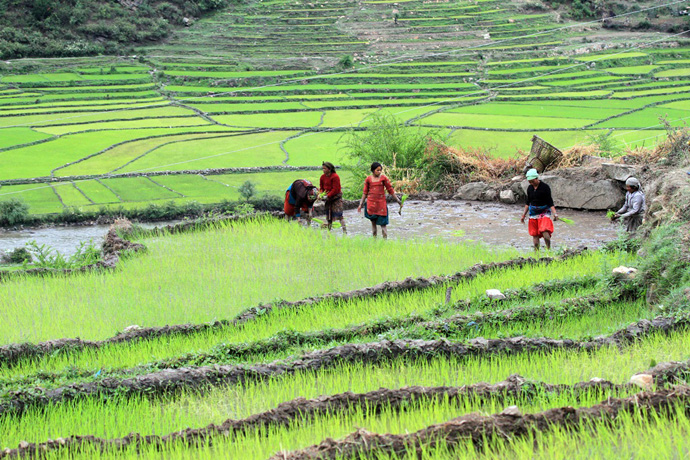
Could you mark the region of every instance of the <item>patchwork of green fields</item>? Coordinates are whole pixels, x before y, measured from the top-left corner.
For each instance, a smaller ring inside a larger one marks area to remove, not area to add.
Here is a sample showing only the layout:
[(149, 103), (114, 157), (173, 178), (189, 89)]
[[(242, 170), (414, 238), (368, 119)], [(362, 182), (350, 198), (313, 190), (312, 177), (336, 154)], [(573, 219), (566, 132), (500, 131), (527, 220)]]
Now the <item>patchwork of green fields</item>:
[[(614, 156), (639, 146), (650, 147), (664, 138), (660, 117), (666, 117), (672, 126), (683, 126), (690, 89), (690, 48), (683, 37), (670, 35), (606, 36), (606, 51), (575, 23), (560, 25), (554, 13), (527, 13), (515, 5), (493, 1), (429, 4), (416, 0), (399, 3), (337, 1), (326, 4), (294, 3), (281, 0), (232, 7), (176, 32), (166, 45), (138, 49), (139, 58), (99, 58), (0, 63), (0, 180), (88, 175), (105, 177), (111, 173), (285, 165), (314, 167), (315, 177), (322, 160), (342, 164), (348, 156), (341, 141), (343, 131), (351, 128), (366, 129), (371, 114), (382, 111), (395, 115), (402, 123), (442, 129), (450, 146), (487, 148), (493, 155), (508, 157), (529, 149), (533, 133), (563, 149), (607, 136), (615, 142)], [(148, 200), (192, 198), (206, 203), (229, 195), (213, 185), (213, 178), (187, 177), (177, 194), (151, 181), (136, 181), (146, 192), (125, 198), (93, 188), (54, 187), (54, 198), (40, 204), (44, 191), (1, 186), (0, 198), (20, 196), (31, 205), (31, 212), (59, 211), (62, 206), (145, 205)], [(282, 190), (297, 176), (287, 175), (285, 185), (258, 186), (259, 195)]]

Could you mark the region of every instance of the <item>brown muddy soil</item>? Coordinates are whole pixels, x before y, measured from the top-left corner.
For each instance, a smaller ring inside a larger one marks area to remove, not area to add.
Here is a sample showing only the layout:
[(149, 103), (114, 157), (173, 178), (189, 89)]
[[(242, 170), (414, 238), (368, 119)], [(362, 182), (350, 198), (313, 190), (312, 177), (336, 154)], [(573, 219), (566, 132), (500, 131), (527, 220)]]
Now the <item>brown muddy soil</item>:
[[(433, 202), (407, 200), (404, 206), (402, 215), (398, 215), (398, 206), (394, 203), (389, 203), (390, 222), (387, 230), (391, 239), (440, 238), (450, 241), (481, 242), (494, 246), (510, 246), (522, 249), (532, 249), (532, 240), (527, 231), (527, 225), (519, 223), (525, 205), (513, 205), (491, 202), (440, 200)], [(595, 248), (617, 238), (618, 226), (610, 222), (603, 213), (568, 210), (559, 210), (559, 215), (573, 220), (574, 225), (568, 225), (563, 222), (556, 221), (553, 242), (554, 249), (566, 247), (584, 247)], [(371, 223), (354, 209), (344, 212), (349, 235), (371, 235)], [(340, 235), (342, 230), (336, 229), (333, 234)]]
[(522, 414), (517, 407), (512, 406), (497, 414), (491, 415), (471, 414), (462, 416), (440, 424), (433, 425), (411, 434), (376, 434), (360, 429), (341, 440), (327, 439), (320, 443), (298, 451), (277, 453), (270, 460), (301, 460), (363, 458), (375, 458), (380, 455), (393, 455), (404, 456), (409, 453), (416, 453), (418, 458), (422, 458), (423, 451), (438, 445), (454, 446), (470, 440), (478, 452), (487, 446), (486, 439), (501, 439), (508, 440), (530, 436), (534, 433), (548, 431), (558, 428), (576, 431), (590, 425), (584, 422), (595, 422), (614, 423), (618, 416), (625, 413), (635, 413), (652, 420), (658, 415), (666, 413), (679, 405), (687, 405), (690, 400), (690, 386), (680, 386), (672, 389), (664, 389), (656, 392), (642, 393), (626, 398), (610, 398), (599, 404), (589, 407), (576, 408), (570, 407), (561, 407), (534, 414)]

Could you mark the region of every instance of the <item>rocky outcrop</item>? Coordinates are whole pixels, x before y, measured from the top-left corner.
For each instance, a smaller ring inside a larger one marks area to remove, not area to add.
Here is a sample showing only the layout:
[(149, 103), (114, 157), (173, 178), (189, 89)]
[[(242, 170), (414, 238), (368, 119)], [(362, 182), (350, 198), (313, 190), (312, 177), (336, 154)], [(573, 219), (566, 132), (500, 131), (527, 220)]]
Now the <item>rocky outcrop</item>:
[[(611, 209), (618, 209), (624, 203), (625, 195), (620, 185), (615, 181), (610, 179), (588, 180), (576, 180), (555, 175), (544, 175), (539, 178), (550, 186), (555, 206), (561, 208), (566, 208), (592, 210), (596, 210), (601, 211)], [(525, 192), (529, 184), (525, 179), (521, 185)]]
[(498, 195), (498, 191), (488, 184), (481, 182), (473, 182), (461, 186), (457, 193), (453, 197), (454, 199), (459, 200), (482, 201), (493, 201), (497, 199)]
[(609, 178), (617, 181), (624, 182), (629, 178), (633, 177), (638, 175), (638, 170), (635, 166), (631, 165), (622, 164), (614, 163), (602, 163), (601, 165), (602, 169)]

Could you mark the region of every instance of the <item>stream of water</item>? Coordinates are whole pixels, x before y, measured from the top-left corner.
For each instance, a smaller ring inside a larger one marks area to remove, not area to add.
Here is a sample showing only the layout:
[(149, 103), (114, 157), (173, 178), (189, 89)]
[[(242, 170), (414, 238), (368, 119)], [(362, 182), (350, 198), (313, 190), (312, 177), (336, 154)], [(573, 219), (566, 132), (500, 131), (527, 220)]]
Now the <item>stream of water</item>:
[[(493, 245), (513, 246), (522, 249), (531, 249), (533, 239), (528, 235), (526, 224), (519, 223), (523, 206), (496, 203), (458, 201), (406, 201), (402, 215), (397, 214), (397, 204), (389, 205), (390, 212), (389, 239), (399, 239), (440, 238), (453, 241), (479, 241)], [(74, 253), (80, 242), (92, 240), (99, 246), (108, 230), (108, 225), (53, 227), (12, 231), (0, 231), (0, 251), (7, 251), (23, 246), (33, 239), (39, 244), (46, 244), (67, 256)], [(587, 246), (593, 249), (617, 237), (617, 226), (607, 220), (604, 213), (563, 210), (558, 213), (575, 221), (572, 226), (556, 221), (553, 239), (554, 248)], [(354, 210), (344, 212), (349, 235), (371, 235), (371, 224)], [(147, 228), (177, 223), (174, 221), (142, 224)], [(341, 234), (341, 229), (334, 229), (335, 234)]]

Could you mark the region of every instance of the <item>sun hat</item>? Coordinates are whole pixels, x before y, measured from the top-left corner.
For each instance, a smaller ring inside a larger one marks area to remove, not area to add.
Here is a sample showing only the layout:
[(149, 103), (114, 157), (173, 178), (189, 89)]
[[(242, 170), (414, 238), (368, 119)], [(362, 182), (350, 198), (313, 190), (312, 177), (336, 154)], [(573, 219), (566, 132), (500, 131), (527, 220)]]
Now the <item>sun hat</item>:
[(634, 177), (630, 177), (625, 181), (626, 186), (629, 186), (634, 187), (639, 189), (641, 184), (640, 183), (638, 179)]
[(526, 174), (527, 181), (528, 180), (538, 179), (539, 175), (536, 169), (532, 168), (533, 169), (528, 170)]

